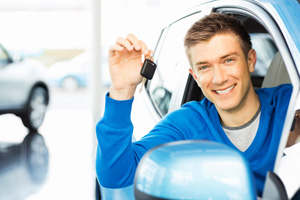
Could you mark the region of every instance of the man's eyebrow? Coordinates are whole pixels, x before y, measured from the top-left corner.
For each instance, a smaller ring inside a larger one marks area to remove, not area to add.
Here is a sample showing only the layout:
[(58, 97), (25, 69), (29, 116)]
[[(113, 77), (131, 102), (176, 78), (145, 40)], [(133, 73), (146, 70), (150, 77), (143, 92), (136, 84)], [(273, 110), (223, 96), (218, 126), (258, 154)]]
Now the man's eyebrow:
[(223, 59), (230, 56), (238, 56), (238, 53), (236, 52), (231, 52), (233, 53), (229, 53), (221, 57), (221, 59)]
[[(233, 52), (229, 53), (225, 55), (220, 57), (221, 60), (226, 58), (230, 56), (238, 56), (238, 53), (236, 52)], [(199, 61), (195, 63), (195, 66), (197, 66), (209, 63), (208, 61)]]
[(207, 64), (209, 62), (205, 61), (198, 61), (198, 63), (197, 61), (195, 65), (198, 66), (203, 64)]

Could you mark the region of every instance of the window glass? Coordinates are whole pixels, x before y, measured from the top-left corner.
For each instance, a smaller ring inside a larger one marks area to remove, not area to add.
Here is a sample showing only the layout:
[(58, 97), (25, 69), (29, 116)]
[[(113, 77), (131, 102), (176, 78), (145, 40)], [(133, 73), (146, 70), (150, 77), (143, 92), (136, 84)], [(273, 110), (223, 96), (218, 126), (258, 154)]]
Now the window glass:
[(180, 68), (184, 67), (188, 71), (189, 64), (188, 60), (186, 56), (183, 43), (184, 43), (184, 38), (187, 31), (191, 26), (194, 22), (200, 19), (202, 15), (198, 13), (180, 20), (170, 26), (166, 37), (164, 41), (161, 49), (158, 49), (159, 53), (157, 61), (157, 68), (154, 76), (150, 84), (149, 91), (151, 98), (155, 105), (161, 116), (163, 116), (168, 113), (170, 103), (173, 92), (177, 88), (180, 81)]

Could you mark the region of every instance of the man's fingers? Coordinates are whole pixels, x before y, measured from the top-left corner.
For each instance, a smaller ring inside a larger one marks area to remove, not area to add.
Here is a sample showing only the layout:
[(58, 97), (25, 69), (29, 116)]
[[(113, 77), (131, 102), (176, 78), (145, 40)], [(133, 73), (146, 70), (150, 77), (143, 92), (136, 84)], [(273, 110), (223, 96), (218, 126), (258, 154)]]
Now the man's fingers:
[(150, 59), (153, 60), (152, 55), (153, 55), (153, 51), (148, 49), (147, 45), (141, 40), (139, 40), (132, 34), (128, 34), (126, 38), (126, 39), (121, 37), (117, 38), (116, 43), (116, 44), (111, 46), (109, 49), (109, 56), (112, 57), (114, 56), (116, 51), (118, 51), (120, 52), (124, 50), (125, 49), (129, 51), (134, 51), (142, 53), (145, 57), (146, 59)]
[(113, 45), (109, 47), (109, 51), (111, 52), (116, 51), (121, 51), (125, 48), (123, 46), (117, 45)]
[(154, 60), (153, 57), (153, 51), (152, 50), (148, 50), (148, 53), (147, 54), (143, 54), (145, 55), (145, 59), (148, 59), (152, 61)]
[(148, 56), (149, 52), (149, 50), (146, 44), (141, 40), (139, 42), (140, 47), (141, 45), (141, 50), (144, 55), (147, 56)]
[(132, 51), (133, 49), (132, 44), (128, 40), (121, 37), (119, 37), (118, 39), (117, 37), (116, 44), (118, 45), (125, 48), (129, 51)]
[(138, 39), (137, 39), (135, 35), (131, 34), (128, 34), (126, 38), (133, 46), (136, 51), (139, 51), (141, 48), (140, 44), (138, 43), (140, 43)]

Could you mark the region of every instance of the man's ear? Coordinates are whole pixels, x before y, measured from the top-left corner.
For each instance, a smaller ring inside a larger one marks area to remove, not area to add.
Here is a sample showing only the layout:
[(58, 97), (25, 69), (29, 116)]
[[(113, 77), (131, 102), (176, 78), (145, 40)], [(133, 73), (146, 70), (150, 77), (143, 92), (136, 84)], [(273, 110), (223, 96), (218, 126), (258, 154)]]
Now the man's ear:
[(256, 51), (253, 49), (252, 49), (248, 52), (248, 56), (247, 59), (248, 57), (247, 63), (248, 61), (249, 71), (252, 72), (254, 71), (257, 58)]
[(191, 68), (189, 68), (189, 71), (191, 75), (192, 75), (195, 81), (197, 81), (197, 76), (196, 76)]

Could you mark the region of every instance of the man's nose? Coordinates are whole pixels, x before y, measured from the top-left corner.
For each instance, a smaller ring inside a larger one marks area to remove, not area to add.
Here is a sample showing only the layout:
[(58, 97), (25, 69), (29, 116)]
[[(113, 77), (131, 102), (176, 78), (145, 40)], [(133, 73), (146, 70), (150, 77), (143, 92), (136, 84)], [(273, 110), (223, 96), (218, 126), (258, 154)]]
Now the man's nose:
[(227, 77), (228, 77), (226, 72), (225, 69), (224, 69), (220, 66), (214, 66), (213, 75), (213, 81), (212, 79), (213, 84), (217, 84), (218, 85), (222, 84), (227, 81)]

